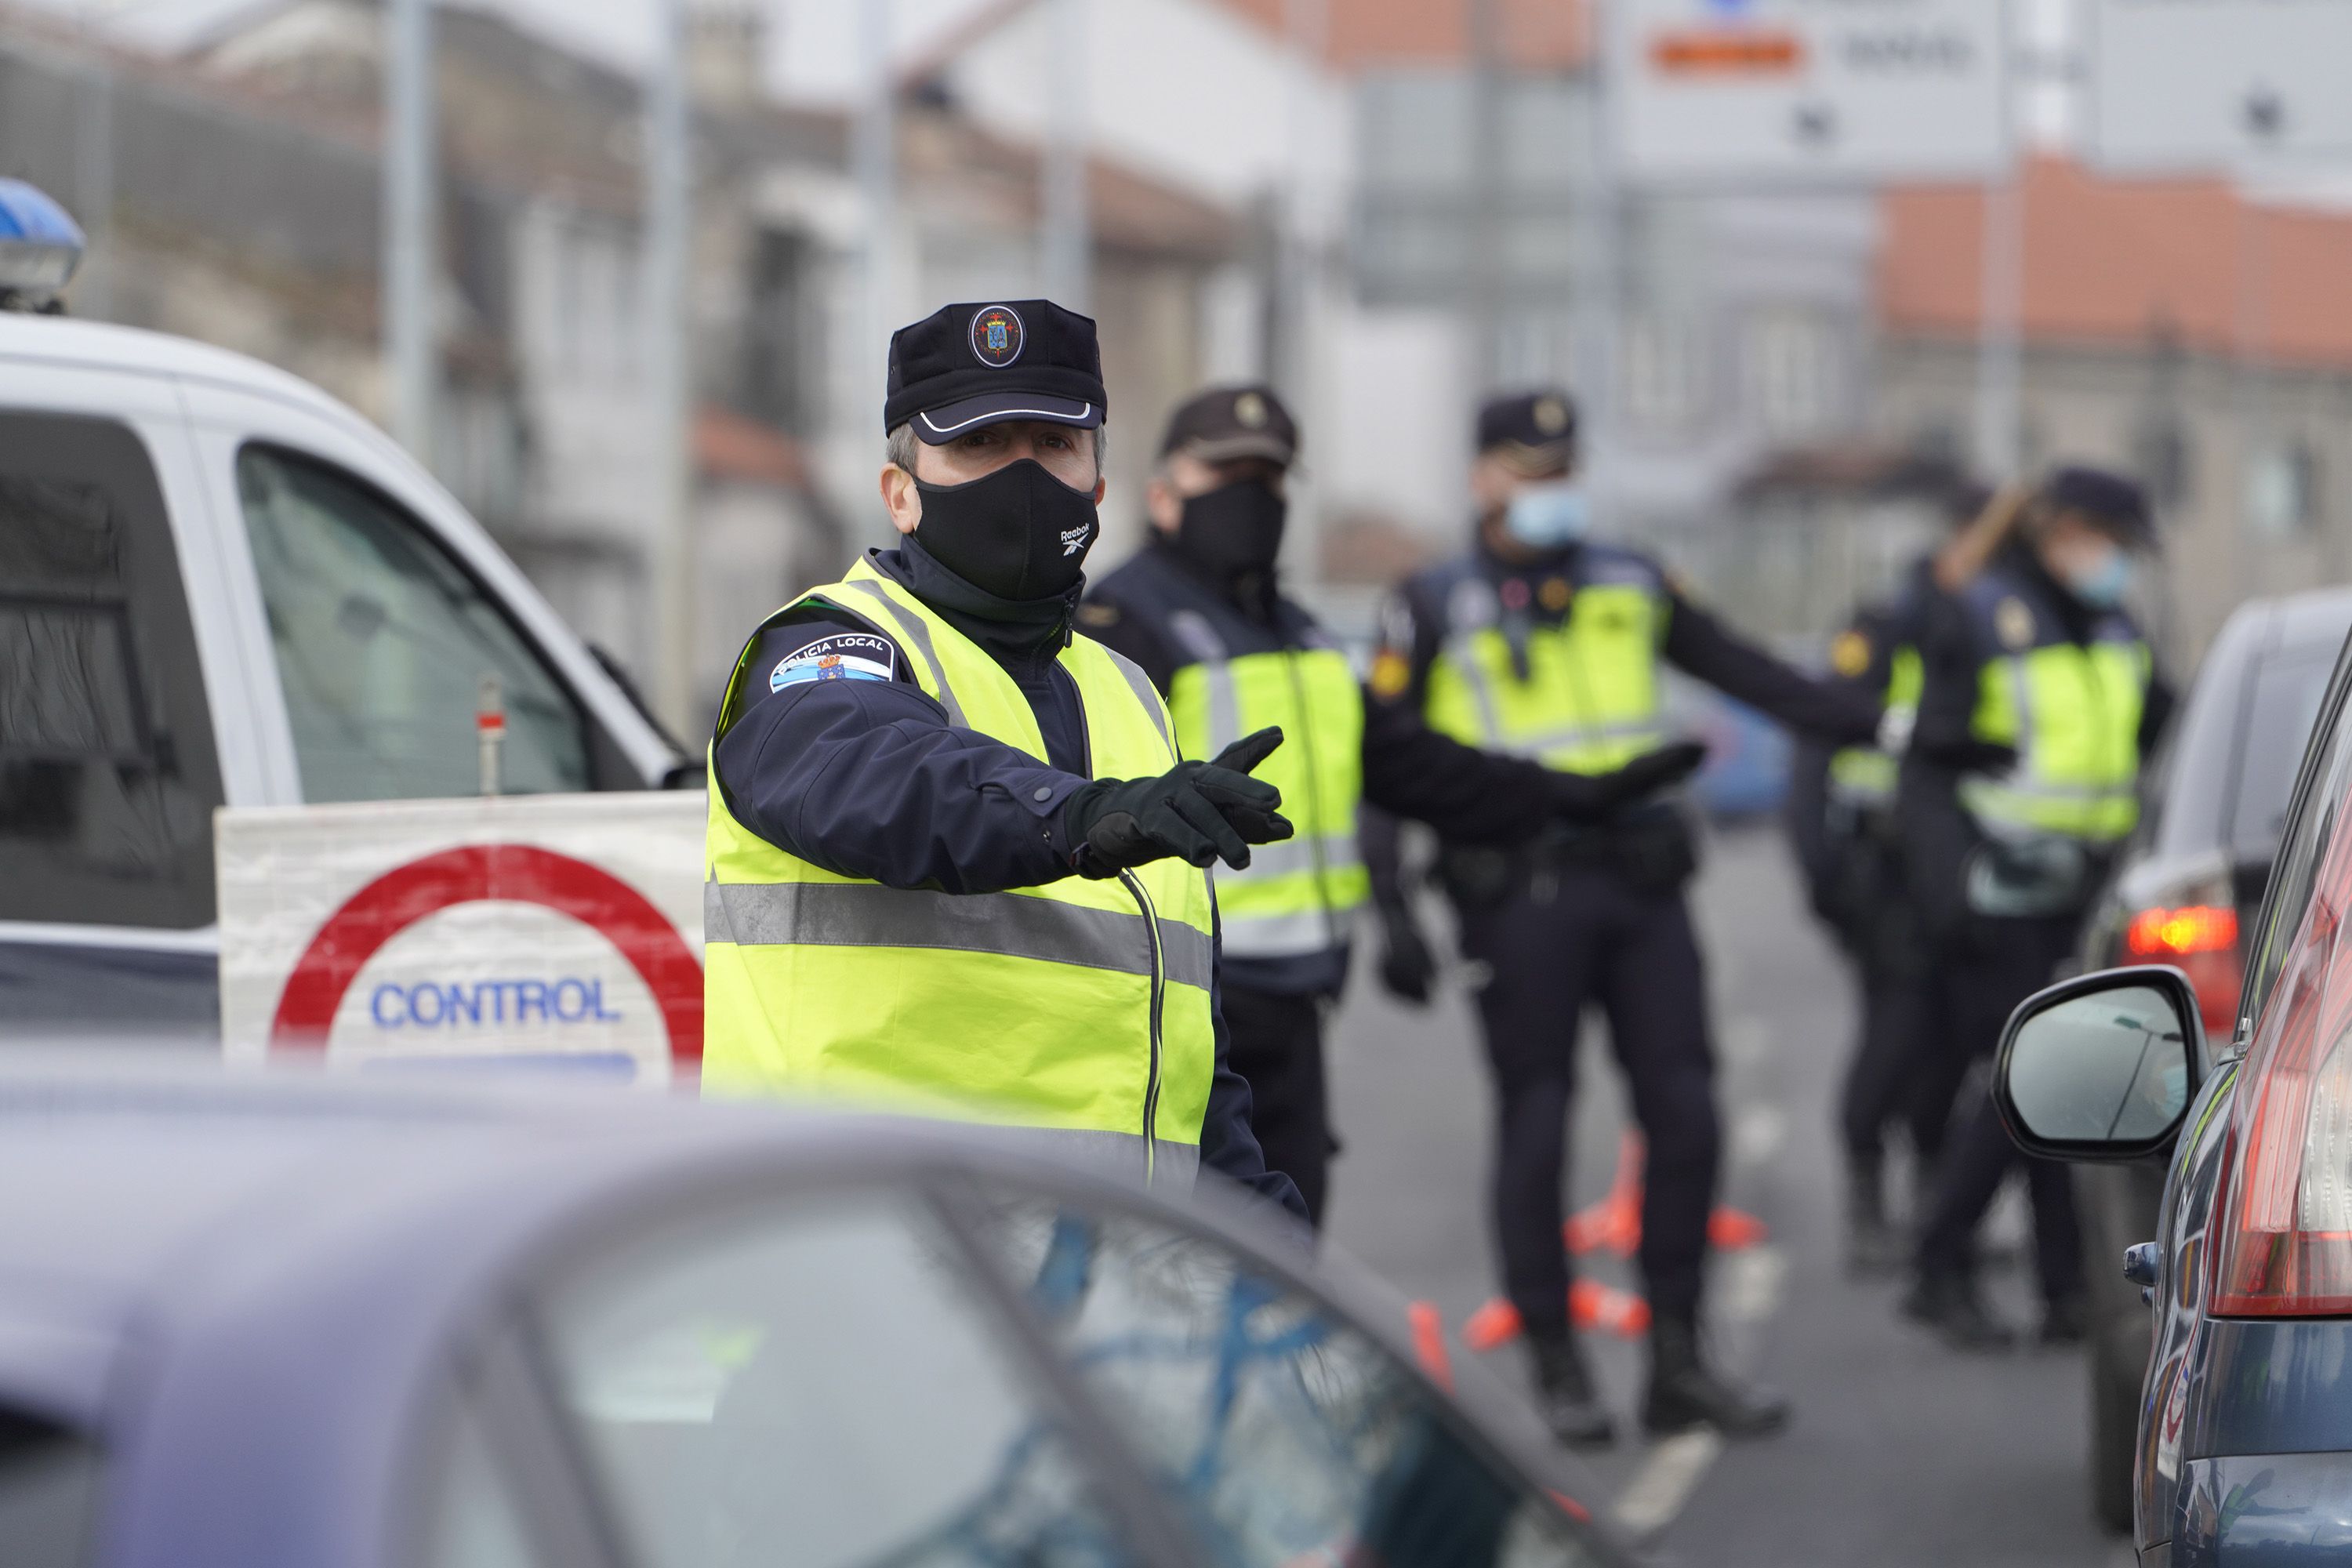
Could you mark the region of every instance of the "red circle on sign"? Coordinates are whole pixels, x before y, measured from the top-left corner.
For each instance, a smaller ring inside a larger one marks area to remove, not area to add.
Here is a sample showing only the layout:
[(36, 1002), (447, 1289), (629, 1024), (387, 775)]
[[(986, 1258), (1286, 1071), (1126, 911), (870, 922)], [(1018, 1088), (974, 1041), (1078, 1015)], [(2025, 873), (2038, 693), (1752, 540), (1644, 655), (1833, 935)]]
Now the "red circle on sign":
[(594, 865), (536, 847), (495, 844), (449, 849), (395, 868), (359, 889), (323, 923), (294, 967), (281, 996), (270, 1030), (271, 1049), (323, 1049), (333, 1018), (360, 969), (394, 936), (429, 915), (459, 904), (481, 901), (523, 902), (551, 909), (591, 926), (620, 950), (652, 994), (663, 1016), (675, 1066), (698, 1068), (703, 1045), (703, 970), (697, 957), (669, 921), (636, 889)]

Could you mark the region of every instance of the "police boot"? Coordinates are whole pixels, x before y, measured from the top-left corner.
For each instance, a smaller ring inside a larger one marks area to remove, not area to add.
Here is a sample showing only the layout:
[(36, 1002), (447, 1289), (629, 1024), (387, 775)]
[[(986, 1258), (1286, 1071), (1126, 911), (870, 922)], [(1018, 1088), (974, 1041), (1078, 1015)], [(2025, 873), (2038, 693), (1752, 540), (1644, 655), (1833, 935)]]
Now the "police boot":
[(1607, 1447), (1615, 1441), (1613, 1420), (1599, 1396), (1571, 1330), (1557, 1334), (1530, 1334), (1528, 1341), (1535, 1365), (1540, 1415), (1555, 1440), (1567, 1447), (1582, 1448)]
[(1972, 1273), (1946, 1268), (1922, 1271), (1901, 1305), (1905, 1315), (1936, 1331), (1953, 1348), (1967, 1352), (1987, 1352), (2009, 1349), (2014, 1339), (2012, 1330), (1989, 1311), (1978, 1291)]
[(1846, 1263), (1849, 1274), (1857, 1278), (1882, 1276), (1895, 1270), (1903, 1259), (1904, 1247), (1885, 1216), (1880, 1165), (1875, 1161), (1854, 1161), (1848, 1170)]
[(1759, 1436), (1778, 1431), (1787, 1424), (1790, 1412), (1787, 1400), (1769, 1390), (1742, 1386), (1705, 1364), (1696, 1322), (1663, 1317), (1654, 1323), (1650, 1335), (1650, 1380), (1643, 1413), (1643, 1426), (1652, 1436), (1663, 1436), (1706, 1426), (1732, 1437)]

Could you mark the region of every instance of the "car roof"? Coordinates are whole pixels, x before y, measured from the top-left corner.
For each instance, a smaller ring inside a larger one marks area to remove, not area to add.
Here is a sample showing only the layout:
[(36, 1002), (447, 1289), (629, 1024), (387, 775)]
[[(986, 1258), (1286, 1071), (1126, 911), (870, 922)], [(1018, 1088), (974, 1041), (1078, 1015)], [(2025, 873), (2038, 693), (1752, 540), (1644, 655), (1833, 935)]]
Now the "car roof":
[(2293, 647), (2322, 644), (2331, 652), (2344, 641), (2347, 626), (2352, 626), (2352, 587), (2333, 587), (2310, 590), (2254, 602), (2246, 608), (2265, 613), (2273, 635), (2273, 644)]
[(233, 388), (301, 405), (348, 425), (375, 429), (364, 417), (310, 382), (249, 355), (175, 334), (68, 317), (0, 311), (0, 356), (103, 370), (173, 377)]

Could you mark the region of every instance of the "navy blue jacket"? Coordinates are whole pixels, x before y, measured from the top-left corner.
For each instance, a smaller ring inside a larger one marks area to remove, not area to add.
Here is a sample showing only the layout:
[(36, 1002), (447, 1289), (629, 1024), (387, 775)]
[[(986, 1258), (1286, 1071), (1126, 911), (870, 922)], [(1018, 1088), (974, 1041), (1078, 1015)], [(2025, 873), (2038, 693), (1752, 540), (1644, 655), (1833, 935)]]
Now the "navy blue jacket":
[[(1155, 531), (1147, 546), (1097, 584), (1078, 615), (1087, 633), (1131, 658), (1167, 696), (1180, 669), (1196, 661), (1174, 630), (1172, 612), (1187, 608), (1213, 615), (1234, 656), (1333, 646), (1307, 610), (1282, 595), (1272, 577), (1256, 574), (1223, 581), (1187, 552), (1180, 541)], [(1362, 803), (1372, 808), (1430, 824), (1450, 839), (1476, 843), (1508, 843), (1530, 837), (1552, 818), (1556, 776), (1533, 761), (1472, 749), (1431, 730), (1400, 705), (1366, 700), (1360, 750)], [(1232, 986), (1284, 994), (1337, 994), (1345, 985), (1350, 950), (1344, 943), (1330, 950), (1284, 957), (1234, 960), (1222, 974)]]
[[(738, 822), (781, 849), (830, 870), (893, 886), (974, 894), (1043, 885), (1071, 875), (1075, 845), (1064, 819), (1068, 798), (1088, 781), (1080, 695), (1057, 657), (1068, 641), (1078, 593), (1040, 602), (1003, 601), (954, 576), (909, 537), (896, 550), (869, 552), (868, 561), (994, 658), (1028, 699), (1049, 754), (1042, 761), (1011, 745), (950, 724), (944, 708), (919, 689), (904, 649), (864, 621), (817, 607), (789, 612), (764, 625), (733, 704), (719, 716), (715, 753), (717, 782)], [(1202, 1163), (1306, 1219), (1304, 1203), (1287, 1175), (1268, 1172), (1252, 1129), (1250, 1088), (1227, 1064), (1227, 1035), (1214, 984), (1215, 1072), (1202, 1137)]]

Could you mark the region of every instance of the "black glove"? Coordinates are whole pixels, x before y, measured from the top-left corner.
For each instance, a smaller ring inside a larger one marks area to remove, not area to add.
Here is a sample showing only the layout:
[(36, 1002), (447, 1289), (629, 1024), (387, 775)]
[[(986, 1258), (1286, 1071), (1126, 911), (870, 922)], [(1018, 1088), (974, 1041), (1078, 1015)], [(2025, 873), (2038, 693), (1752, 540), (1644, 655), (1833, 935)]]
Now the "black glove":
[(1379, 970), (1381, 984), (1391, 994), (1416, 1005), (1427, 1005), (1437, 968), (1433, 953), (1409, 908), (1382, 905), (1380, 911), (1383, 931), (1383, 943)]
[(1706, 746), (1697, 742), (1680, 742), (1664, 746), (1637, 757), (1615, 772), (1598, 775), (1559, 774), (1554, 784), (1554, 814), (1576, 821), (1594, 821), (1685, 778), (1697, 770), (1707, 755)]
[(1204, 868), (1219, 858), (1237, 870), (1251, 864), (1250, 846), (1290, 838), (1293, 826), (1279, 814), (1280, 791), (1248, 773), (1283, 742), (1280, 728), (1267, 728), (1232, 744), (1212, 762), (1187, 761), (1158, 778), (1093, 782), (1072, 795), (1065, 805), (1065, 827), (1078, 846), (1073, 863), (1079, 874), (1098, 879), (1170, 856)]

